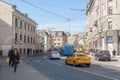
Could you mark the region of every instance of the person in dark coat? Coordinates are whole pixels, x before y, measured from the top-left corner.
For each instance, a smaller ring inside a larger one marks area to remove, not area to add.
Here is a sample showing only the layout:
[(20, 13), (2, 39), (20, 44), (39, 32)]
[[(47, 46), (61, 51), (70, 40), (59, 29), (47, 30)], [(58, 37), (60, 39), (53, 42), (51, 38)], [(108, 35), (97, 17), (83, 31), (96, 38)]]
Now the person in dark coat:
[(116, 51), (114, 50), (112, 52), (114, 56), (116, 53)]
[(9, 49), (8, 55), (9, 59), (9, 66), (12, 66), (13, 68), (14, 62), (14, 56), (15, 54), (13, 48), (14, 50), (13, 46), (10, 51)]
[(16, 72), (18, 63), (19, 63), (20, 57), (20, 53), (17, 48), (14, 48), (14, 54), (15, 52), (14, 59), (14, 72)]

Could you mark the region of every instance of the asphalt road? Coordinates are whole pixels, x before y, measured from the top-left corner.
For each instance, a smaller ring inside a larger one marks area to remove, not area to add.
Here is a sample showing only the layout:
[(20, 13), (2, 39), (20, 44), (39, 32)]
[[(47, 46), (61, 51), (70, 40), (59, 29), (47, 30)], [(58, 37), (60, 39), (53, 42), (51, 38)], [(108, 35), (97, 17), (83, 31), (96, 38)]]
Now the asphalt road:
[(67, 65), (65, 64), (63, 59), (61, 60), (51, 60), (47, 58), (49, 57), (42, 55), (44, 56), (35, 57), (27, 59), (27, 62), (39, 70), (43, 71), (45, 73), (52, 78), (54, 78), (54, 80), (120, 80), (120, 70), (117, 70), (108, 68), (108, 66), (102, 66), (97, 64), (93, 64), (89, 67), (82, 66), (80, 67), (74, 67), (70, 65)]

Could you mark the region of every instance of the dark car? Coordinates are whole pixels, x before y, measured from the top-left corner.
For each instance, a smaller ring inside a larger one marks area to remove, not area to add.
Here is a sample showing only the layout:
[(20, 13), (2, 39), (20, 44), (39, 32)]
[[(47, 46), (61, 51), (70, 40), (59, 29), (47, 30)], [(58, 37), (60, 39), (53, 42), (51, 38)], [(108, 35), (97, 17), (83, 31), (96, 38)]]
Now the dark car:
[(97, 59), (98, 61), (101, 60), (105, 60), (110, 61), (111, 59), (110, 51), (106, 50), (98, 50), (95, 54), (94, 56), (96, 61)]

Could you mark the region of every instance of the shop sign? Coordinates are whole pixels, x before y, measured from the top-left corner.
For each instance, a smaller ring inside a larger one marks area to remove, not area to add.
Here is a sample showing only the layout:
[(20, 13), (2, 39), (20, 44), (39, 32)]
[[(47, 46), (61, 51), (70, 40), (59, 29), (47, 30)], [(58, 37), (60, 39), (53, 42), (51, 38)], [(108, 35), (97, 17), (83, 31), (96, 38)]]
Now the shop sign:
[(107, 43), (113, 43), (113, 41), (112, 37), (110, 37), (107, 39)]

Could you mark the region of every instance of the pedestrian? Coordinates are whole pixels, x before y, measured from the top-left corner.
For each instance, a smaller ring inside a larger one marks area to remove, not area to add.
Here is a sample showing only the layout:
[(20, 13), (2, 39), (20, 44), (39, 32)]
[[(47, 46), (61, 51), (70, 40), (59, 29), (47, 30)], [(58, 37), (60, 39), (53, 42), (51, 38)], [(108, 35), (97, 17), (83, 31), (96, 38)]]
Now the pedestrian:
[(116, 52), (114, 49), (112, 52), (115, 57)]
[(14, 54), (15, 52), (14, 59), (14, 72), (16, 72), (18, 63), (19, 63), (20, 59), (20, 53), (17, 48), (14, 48)]
[(14, 55), (15, 55), (14, 51), (14, 47), (13, 47), (9, 50), (8, 54), (9, 60), (9, 66), (13, 67), (14, 63)]

